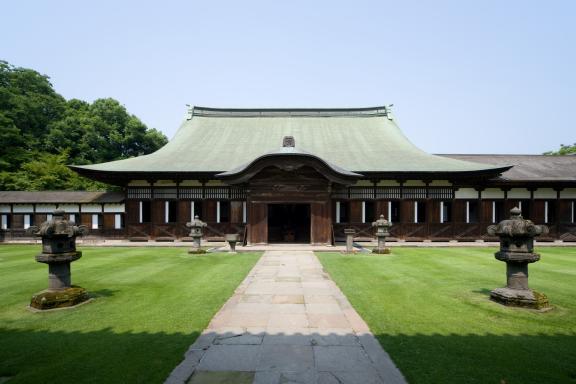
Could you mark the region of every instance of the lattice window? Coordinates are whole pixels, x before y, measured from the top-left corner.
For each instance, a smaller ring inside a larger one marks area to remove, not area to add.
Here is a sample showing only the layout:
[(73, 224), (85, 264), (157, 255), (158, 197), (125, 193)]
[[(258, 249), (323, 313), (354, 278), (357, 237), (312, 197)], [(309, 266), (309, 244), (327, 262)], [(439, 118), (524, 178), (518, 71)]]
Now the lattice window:
[(426, 197), (426, 188), (410, 187), (408, 187), (403, 189), (403, 198), (406, 199), (425, 199)]
[(153, 189), (153, 195), (155, 199), (176, 199), (177, 197), (177, 188), (173, 187), (175, 188), (157, 188)]
[(186, 199), (202, 199), (203, 197), (202, 191), (202, 187), (180, 187), (179, 192), (179, 198)]
[(227, 187), (206, 187), (205, 190), (205, 198), (210, 199), (228, 199), (229, 197), (230, 189)]
[(239, 200), (245, 200), (247, 196), (247, 193), (246, 188), (240, 187), (231, 187), (230, 190), (230, 199)]
[(453, 189), (449, 187), (439, 187), (437, 188), (430, 188), (429, 191), (429, 198), (434, 199), (452, 199), (454, 195)]
[(401, 197), (401, 191), (400, 187), (377, 187), (376, 192), (376, 198), (379, 199), (400, 199)]
[(152, 197), (152, 189), (150, 188), (145, 188), (137, 187), (139, 188), (129, 187), (127, 190), (127, 195), (128, 199), (151, 199)]
[(364, 199), (362, 200), (370, 199), (374, 199), (374, 188), (372, 187), (351, 187), (350, 190), (350, 198), (353, 199)]

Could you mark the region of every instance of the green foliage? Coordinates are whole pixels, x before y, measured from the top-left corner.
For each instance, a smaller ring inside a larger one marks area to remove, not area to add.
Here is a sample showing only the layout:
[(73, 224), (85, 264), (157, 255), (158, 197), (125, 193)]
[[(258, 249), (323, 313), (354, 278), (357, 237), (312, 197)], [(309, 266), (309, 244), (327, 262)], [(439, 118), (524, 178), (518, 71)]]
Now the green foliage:
[(167, 139), (159, 130), (149, 128), (117, 101), (111, 98), (95, 100), (92, 104), (76, 99), (66, 100), (55, 92), (48, 78), (31, 69), (17, 68), (4, 61), (0, 61), (0, 149), (0, 190), (87, 190), (106, 189), (106, 185), (82, 178), (67, 168), (67, 164), (88, 164), (104, 162), (138, 156), (153, 152), (167, 143)]
[(84, 178), (69, 169), (66, 165), (68, 158), (68, 152), (65, 150), (59, 154), (39, 153), (36, 158), (24, 163), (19, 170), (12, 172), (0, 172), (0, 184), (7, 190), (26, 190), (31, 191), (54, 190), (81, 190), (96, 191), (110, 189), (106, 184), (101, 183)]
[(556, 151), (550, 151), (543, 153), (546, 155), (571, 155), (576, 154), (576, 143), (575, 143), (571, 145), (567, 145), (561, 144), (560, 149)]

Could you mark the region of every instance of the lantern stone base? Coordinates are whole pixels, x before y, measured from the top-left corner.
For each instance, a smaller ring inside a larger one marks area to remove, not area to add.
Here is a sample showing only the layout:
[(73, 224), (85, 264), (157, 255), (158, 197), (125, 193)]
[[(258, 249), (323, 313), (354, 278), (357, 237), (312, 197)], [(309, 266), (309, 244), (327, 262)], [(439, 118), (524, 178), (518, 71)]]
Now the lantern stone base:
[(89, 300), (90, 298), (87, 292), (83, 287), (73, 286), (62, 290), (44, 290), (33, 295), (30, 303), (30, 307), (41, 310), (55, 309), (75, 306)]
[(503, 305), (517, 307), (527, 308), (540, 310), (550, 308), (548, 298), (543, 294), (529, 289), (525, 290), (521, 290), (508, 288), (497, 288), (491, 291), (490, 298), (494, 301)]
[(390, 248), (386, 248), (382, 249), (374, 248), (373, 250), (372, 248), (372, 253), (377, 254), (391, 254), (391, 250)]

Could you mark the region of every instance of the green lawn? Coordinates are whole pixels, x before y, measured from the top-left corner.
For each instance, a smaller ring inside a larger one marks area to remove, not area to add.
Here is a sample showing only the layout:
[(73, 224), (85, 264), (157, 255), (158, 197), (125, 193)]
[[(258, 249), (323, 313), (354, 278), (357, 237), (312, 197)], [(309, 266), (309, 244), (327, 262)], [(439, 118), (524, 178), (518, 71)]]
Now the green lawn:
[(505, 307), (489, 301), (489, 290), (505, 285), (505, 263), (493, 259), (495, 249), (479, 248), (393, 248), (393, 255), (379, 255), (363, 254), (350, 256), (333, 253), (317, 253), (322, 263), (364, 319), (410, 383), (492, 383), (496, 384), (557, 383), (576, 383), (576, 248), (539, 248), (542, 260), (529, 266), (531, 288), (547, 294), (555, 310), (545, 313)]
[(246, 275), (259, 257), (258, 253), (188, 255), (186, 248), (83, 248), (83, 257), (72, 264), (72, 282), (87, 289), (97, 300), (76, 308), (45, 313), (32, 313), (26, 309), (32, 294), (47, 287), (47, 265), (34, 262), (34, 256), (39, 252), (40, 246), (5, 246), (0, 246), (0, 377), (11, 377), (9, 384), (26, 383), (161, 383), (182, 359), (183, 354)]

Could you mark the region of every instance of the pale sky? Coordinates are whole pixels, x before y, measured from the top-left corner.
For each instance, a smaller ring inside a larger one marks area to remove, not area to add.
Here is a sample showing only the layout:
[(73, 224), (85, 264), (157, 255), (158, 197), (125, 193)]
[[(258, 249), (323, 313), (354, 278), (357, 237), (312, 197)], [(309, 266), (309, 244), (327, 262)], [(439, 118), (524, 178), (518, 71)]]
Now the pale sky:
[(0, 21), (0, 59), (47, 74), (58, 92), (65, 97), (90, 101), (105, 97), (116, 98), (147, 125), (161, 130), (171, 139), (185, 116), (186, 104), (216, 107), (363, 107), (392, 104), (399, 125), (411, 141), (430, 153), (540, 153), (576, 142), (576, 125), (572, 114), (576, 107), (576, 1), (311, 1), (39, 1), (20, 0), (3, 3)]

